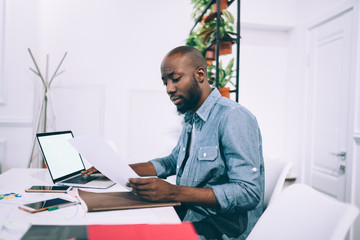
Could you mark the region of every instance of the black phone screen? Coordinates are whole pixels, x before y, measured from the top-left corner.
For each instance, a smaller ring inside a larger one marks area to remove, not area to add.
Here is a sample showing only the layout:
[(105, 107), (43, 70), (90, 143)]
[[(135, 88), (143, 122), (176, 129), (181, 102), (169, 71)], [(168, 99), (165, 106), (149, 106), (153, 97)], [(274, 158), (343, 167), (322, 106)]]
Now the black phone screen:
[(38, 202), (24, 205), (30, 208), (36, 209), (41, 209), (46, 208), (63, 204), (68, 203), (70, 203), (70, 201), (64, 199), (58, 198), (54, 198), (56, 199), (52, 199)]
[(68, 187), (70, 186), (33, 186), (28, 190), (48, 190), (59, 191), (63, 191), (61, 190), (65, 191), (70, 188)]

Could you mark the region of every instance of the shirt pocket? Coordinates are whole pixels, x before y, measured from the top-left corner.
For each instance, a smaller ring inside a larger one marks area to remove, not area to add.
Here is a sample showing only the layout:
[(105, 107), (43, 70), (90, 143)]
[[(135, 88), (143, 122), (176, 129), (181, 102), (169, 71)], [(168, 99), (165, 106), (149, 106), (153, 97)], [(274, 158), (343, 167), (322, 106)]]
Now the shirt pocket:
[(216, 146), (207, 146), (203, 147), (200, 147), (198, 154), (198, 159), (201, 161), (213, 161), (217, 158), (218, 152), (218, 147)]
[(205, 147), (200, 147), (197, 156), (197, 160), (196, 169), (194, 177), (194, 185), (197, 186), (204, 186), (208, 184), (212, 181), (216, 180), (216, 176), (218, 175), (218, 169), (219, 165), (218, 156), (218, 147), (216, 146), (203, 146)]

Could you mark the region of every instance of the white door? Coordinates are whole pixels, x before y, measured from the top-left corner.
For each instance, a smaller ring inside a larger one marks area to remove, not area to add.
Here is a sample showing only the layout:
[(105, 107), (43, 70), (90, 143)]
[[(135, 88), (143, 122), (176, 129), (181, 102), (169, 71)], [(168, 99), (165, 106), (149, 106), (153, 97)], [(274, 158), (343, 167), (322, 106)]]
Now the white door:
[(347, 165), (351, 159), (346, 157), (350, 146), (349, 136), (349, 106), (351, 79), (350, 69), (351, 48), (352, 10), (349, 10), (321, 22), (308, 29), (308, 69), (306, 138), (305, 150), (306, 158), (306, 182), (321, 191), (340, 200), (345, 200), (345, 194), (347, 174)]

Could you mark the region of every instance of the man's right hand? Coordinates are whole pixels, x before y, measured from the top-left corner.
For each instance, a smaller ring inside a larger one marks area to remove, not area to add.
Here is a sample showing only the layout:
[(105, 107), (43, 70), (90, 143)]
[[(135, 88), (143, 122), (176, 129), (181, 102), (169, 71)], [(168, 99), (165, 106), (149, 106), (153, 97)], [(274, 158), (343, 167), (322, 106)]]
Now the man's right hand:
[(96, 168), (92, 166), (92, 167), (86, 170), (81, 172), (81, 174), (91, 175), (91, 174), (99, 172)]

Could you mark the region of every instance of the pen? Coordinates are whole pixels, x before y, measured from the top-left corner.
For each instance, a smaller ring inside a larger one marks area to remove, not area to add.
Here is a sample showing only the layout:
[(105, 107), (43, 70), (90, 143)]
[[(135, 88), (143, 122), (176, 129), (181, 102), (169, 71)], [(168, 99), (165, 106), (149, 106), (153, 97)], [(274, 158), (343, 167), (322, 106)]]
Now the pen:
[(75, 203), (66, 204), (53, 207), (48, 208), (48, 211), (51, 211), (61, 208), (74, 205), (78, 204), (78, 202), (73, 202)]

